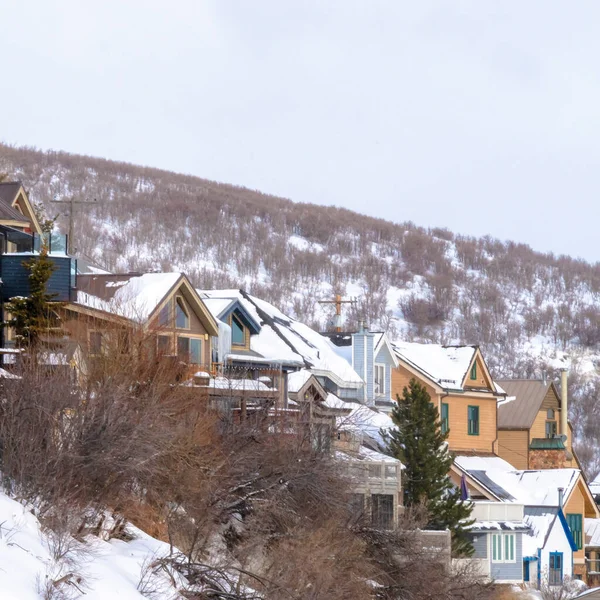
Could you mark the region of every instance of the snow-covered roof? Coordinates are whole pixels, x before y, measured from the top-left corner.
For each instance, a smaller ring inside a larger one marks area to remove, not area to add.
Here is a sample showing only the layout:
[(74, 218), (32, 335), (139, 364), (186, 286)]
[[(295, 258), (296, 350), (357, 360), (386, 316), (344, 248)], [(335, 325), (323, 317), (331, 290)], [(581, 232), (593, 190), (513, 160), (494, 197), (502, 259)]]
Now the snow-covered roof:
[[(448, 346), (433, 344), (412, 343), (395, 340), (392, 344), (397, 357), (407, 363), (443, 388), (459, 390), (463, 389), (463, 382), (479, 347), (470, 345), (462, 346)], [(496, 385), (496, 393), (503, 393), (502, 389)]]
[(337, 450), (335, 453), (336, 458), (342, 460), (357, 460), (369, 462), (381, 462), (393, 465), (399, 465), (403, 467), (402, 463), (397, 459), (362, 445), (358, 448), (358, 452), (345, 451)]
[(501, 501), (515, 502), (529, 506), (536, 506), (557, 507), (559, 503), (559, 497), (558, 488), (563, 488), (565, 501), (574, 489), (580, 476), (580, 470), (573, 469), (516, 470), (507, 461), (495, 456), (456, 456), (455, 463), (458, 467), (466, 472), (481, 485), (487, 489)]
[(237, 299), (252, 318), (261, 325), (260, 333), (251, 336), (250, 349), (269, 360), (288, 361), (293, 364), (301, 364), (315, 373), (331, 377), (340, 387), (359, 388), (363, 386), (363, 381), (347, 361), (336, 353), (335, 347), (329, 339), (302, 323), (286, 315), (269, 303), (239, 290), (197, 290), (202, 298)]
[(78, 284), (77, 303), (90, 308), (101, 310), (139, 322), (145, 322), (181, 277), (182, 273), (150, 273), (138, 275), (90, 275), (78, 277)]
[(292, 393), (298, 392), (305, 384), (312, 375), (308, 369), (302, 369), (288, 374), (288, 391)]
[(538, 549), (543, 548), (547, 537), (557, 518), (558, 508), (543, 507), (525, 514), (524, 521), (530, 528), (530, 532), (523, 536), (522, 541), (522, 552), (524, 557), (530, 557), (537, 556)]
[(277, 389), (266, 385), (261, 381), (242, 378), (243, 379), (238, 379), (223, 377), (209, 378), (208, 383), (204, 385), (189, 383), (192, 387), (205, 387), (213, 389), (259, 392), (271, 392)]
[(344, 403), (352, 406), (349, 415), (337, 418), (337, 425), (339, 429), (359, 432), (367, 436), (376, 442), (381, 448), (385, 447), (385, 441), (381, 433), (381, 430), (387, 431), (393, 428), (394, 424), (390, 416), (365, 405), (354, 403)]

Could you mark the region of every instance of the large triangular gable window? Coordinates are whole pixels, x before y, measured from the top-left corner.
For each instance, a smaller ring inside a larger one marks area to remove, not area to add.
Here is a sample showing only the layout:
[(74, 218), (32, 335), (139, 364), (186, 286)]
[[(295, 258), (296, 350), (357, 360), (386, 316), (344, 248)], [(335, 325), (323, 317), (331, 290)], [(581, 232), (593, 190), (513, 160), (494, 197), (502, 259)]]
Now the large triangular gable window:
[(179, 329), (190, 329), (190, 321), (188, 313), (182, 298), (178, 296), (176, 303), (176, 327)]

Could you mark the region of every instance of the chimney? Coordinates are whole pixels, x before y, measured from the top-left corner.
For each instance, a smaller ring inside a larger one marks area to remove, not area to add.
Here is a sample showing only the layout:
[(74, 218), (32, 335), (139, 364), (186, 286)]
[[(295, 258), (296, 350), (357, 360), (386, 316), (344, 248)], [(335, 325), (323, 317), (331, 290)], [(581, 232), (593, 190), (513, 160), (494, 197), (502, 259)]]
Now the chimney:
[(560, 487), (558, 489), (558, 502), (559, 508), (563, 509), (564, 490), (564, 488)]
[(568, 401), (567, 376), (568, 370), (564, 367), (561, 371), (561, 402), (560, 425), (560, 433), (565, 436), (565, 448), (568, 448)]

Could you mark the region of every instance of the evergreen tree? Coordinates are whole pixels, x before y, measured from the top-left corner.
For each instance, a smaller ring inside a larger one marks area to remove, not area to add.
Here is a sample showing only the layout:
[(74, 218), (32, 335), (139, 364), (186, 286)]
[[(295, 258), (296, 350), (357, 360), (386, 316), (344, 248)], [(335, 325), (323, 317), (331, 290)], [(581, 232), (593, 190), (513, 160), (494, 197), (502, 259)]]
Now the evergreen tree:
[(55, 320), (51, 303), (58, 294), (47, 294), (47, 282), (56, 268), (48, 256), (48, 249), (44, 244), (38, 256), (23, 262), (23, 266), (29, 271), (30, 292), (28, 297), (13, 297), (5, 306), (6, 311), (10, 313), (11, 317), (3, 326), (14, 328), (16, 341), (20, 347), (33, 349), (37, 347), (42, 336), (51, 332), (56, 335)]
[(406, 507), (424, 504), (427, 509), (429, 517), (428, 528), (436, 530), (450, 529), (452, 533), (453, 554), (458, 555), (471, 555), (473, 550), (465, 528), (473, 522), (470, 518), (472, 507), (471, 502), (463, 502), (459, 492), (448, 477), (454, 458), (447, 448), (448, 432), (442, 433), (438, 412), (424, 386), (412, 378), (408, 387), (403, 389), (403, 399), (399, 398), (391, 414), (395, 428), (385, 435), (389, 451), (405, 465), (403, 473), (404, 502)]

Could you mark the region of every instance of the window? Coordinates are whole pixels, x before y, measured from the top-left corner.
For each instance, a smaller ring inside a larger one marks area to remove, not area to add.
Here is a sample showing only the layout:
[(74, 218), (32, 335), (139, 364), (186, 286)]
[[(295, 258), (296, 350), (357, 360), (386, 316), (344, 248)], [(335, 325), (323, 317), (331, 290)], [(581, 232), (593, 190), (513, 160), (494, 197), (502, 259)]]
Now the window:
[(582, 526), (582, 514), (567, 514), (566, 516), (568, 524), (575, 542), (578, 550), (582, 549), (583, 545)]
[(101, 332), (95, 331), (90, 331), (89, 336), (89, 354), (94, 355), (98, 355), (102, 353), (102, 348), (103, 336)]
[(165, 327), (169, 325), (170, 321), (171, 306), (171, 302), (169, 299), (159, 312), (158, 322), (159, 320), (159, 325)]
[(385, 365), (379, 364), (374, 364), (374, 393), (377, 395), (385, 395)]
[(441, 403), (441, 430), (442, 434), (446, 434), (449, 430), (449, 407), (448, 403)]
[(549, 585), (554, 586), (558, 586), (562, 585), (563, 581), (563, 554), (558, 552), (551, 552), (549, 558)]
[(187, 362), (189, 361), (190, 351), (190, 338), (184, 337), (177, 337), (177, 355), (180, 360)]
[(389, 479), (396, 480), (397, 478), (397, 467), (394, 465), (385, 465), (385, 479)]
[(550, 420), (554, 420), (555, 418), (555, 411), (552, 409), (548, 409), (547, 412), (547, 419)]
[(492, 562), (515, 562), (515, 534), (508, 534), (500, 533), (500, 534), (491, 534), (491, 548)]
[(381, 465), (377, 463), (373, 464), (369, 464), (369, 478), (374, 479), (381, 479)]
[(242, 324), (238, 318), (234, 315), (232, 315), (231, 325), (232, 329), (232, 344), (234, 345), (245, 346), (245, 333), (244, 328)]
[(130, 335), (129, 331), (118, 331), (118, 352), (121, 354), (128, 354), (130, 351)]
[(202, 364), (202, 342), (200, 339), (192, 338), (190, 341), (190, 363), (195, 364)]
[(176, 303), (176, 327), (180, 329), (190, 329), (190, 323), (189, 316), (182, 298), (178, 297)]
[(171, 340), (170, 336), (158, 335), (157, 338), (157, 347), (159, 355), (162, 354), (170, 354), (171, 350)]
[(472, 366), (470, 372), (470, 379), (473, 381), (477, 380), (477, 364), (475, 361)]
[(557, 425), (556, 421), (546, 421), (545, 426), (545, 436), (546, 438), (550, 438), (554, 437), (557, 433)]
[(394, 520), (394, 514), (393, 495), (381, 494), (373, 494), (371, 497), (371, 508), (372, 526), (381, 529), (392, 529)]
[(468, 435), (479, 435), (479, 406), (468, 406)]

